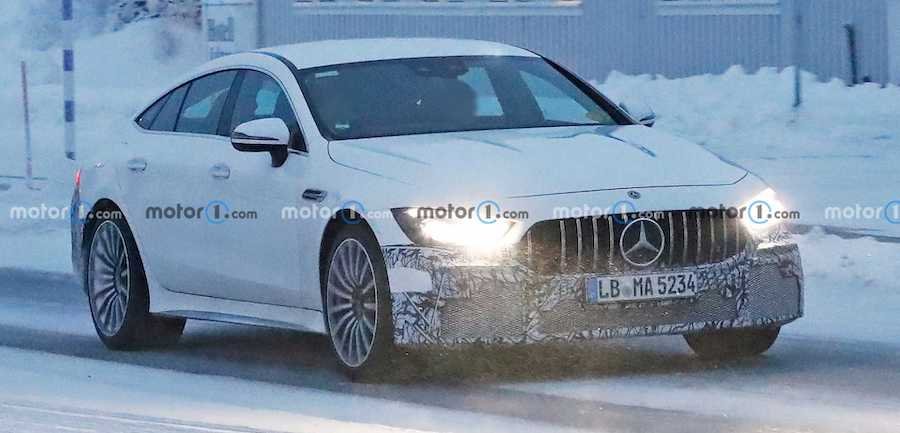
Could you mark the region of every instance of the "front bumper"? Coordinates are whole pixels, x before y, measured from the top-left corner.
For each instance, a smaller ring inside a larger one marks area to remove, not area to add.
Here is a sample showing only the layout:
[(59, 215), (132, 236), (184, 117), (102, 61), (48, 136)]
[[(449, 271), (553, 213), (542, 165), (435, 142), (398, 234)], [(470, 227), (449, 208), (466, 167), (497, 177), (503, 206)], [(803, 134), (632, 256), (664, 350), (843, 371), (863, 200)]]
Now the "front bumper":
[(783, 325), (803, 316), (803, 276), (799, 251), (795, 244), (783, 242), (754, 247), (726, 261), (692, 268), (701, 279), (707, 279), (709, 289), (689, 299), (596, 305), (586, 304), (585, 280), (597, 274), (540, 275), (513, 260), (491, 265), (466, 262), (457, 255), (445, 250), (404, 246), (383, 248), (391, 285), (395, 345), (449, 345), (473, 343), (498, 344), (569, 342), (592, 339), (689, 333), (730, 328), (757, 328)]

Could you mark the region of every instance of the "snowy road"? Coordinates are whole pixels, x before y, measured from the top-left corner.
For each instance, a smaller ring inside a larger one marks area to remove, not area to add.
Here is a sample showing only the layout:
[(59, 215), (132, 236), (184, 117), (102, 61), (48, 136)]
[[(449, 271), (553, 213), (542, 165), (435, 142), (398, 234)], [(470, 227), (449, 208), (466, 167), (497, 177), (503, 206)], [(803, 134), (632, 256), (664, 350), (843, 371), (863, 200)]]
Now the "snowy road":
[(82, 432), (88, 433), (95, 432), (160, 433), (204, 432), (211, 433), (251, 433), (256, 430), (230, 428), (218, 426), (182, 423), (176, 421), (135, 417), (80, 410), (61, 409), (25, 403), (0, 403), (0, 431), (21, 433), (30, 432), (53, 433)]
[(68, 275), (0, 268), (0, 432), (142, 431), (179, 432), (284, 431), (317, 432), (495, 431), (730, 432), (786, 431), (835, 432), (883, 432), (900, 430), (900, 345), (843, 339), (833, 341), (787, 334), (764, 359), (716, 365), (695, 360), (678, 337), (610, 342), (576, 350), (510, 350), (500, 353), (470, 350), (448, 354), (417, 354), (407, 363), (425, 369), (421, 376), (373, 386), (348, 383), (333, 370), (325, 339), (302, 334), (225, 325), (191, 322), (182, 343), (172, 348), (135, 353), (111, 353), (94, 336), (81, 292)]
[[(840, 239), (816, 229), (799, 239), (807, 281), (806, 318), (788, 327), (772, 351), (762, 359), (716, 365), (697, 361), (678, 337), (606, 342), (590, 348), (490, 353), (476, 350), (416, 357), (408, 363), (424, 370), (420, 376), (378, 385), (348, 384), (333, 368), (326, 340), (317, 336), (190, 321), (184, 340), (176, 347), (137, 353), (109, 353), (94, 335), (85, 300), (68, 274), (70, 267), (68, 222), (64, 217), (12, 218), (11, 207), (62, 209), (69, 204), (75, 164), (62, 156), (63, 110), (58, 46), (43, 52), (22, 46), (18, 36), (41, 39), (28, 24), (33, 9), (18, 7), (30, 2), (0, 1), (4, 55), (0, 62), (0, 83), (18, 83), (20, 58), (30, 63), (35, 174), (43, 178), (40, 192), (24, 188), (24, 143), (13, 134), (0, 147), (0, 223), (0, 433), (270, 432), (350, 433), (411, 432), (562, 432), (566, 431), (653, 432), (900, 432), (900, 243)], [(876, 209), (898, 198), (900, 151), (900, 87), (853, 86), (804, 78), (805, 106), (793, 110), (793, 71), (767, 68), (747, 73), (735, 66), (723, 74), (671, 79), (614, 73), (596, 83), (616, 101), (645, 100), (659, 113), (658, 129), (685, 137), (764, 176), (802, 217), (795, 226), (836, 226), (836, 231), (900, 237), (900, 224), (851, 212), (860, 208)], [(78, 156), (86, 162), (111, 149), (109, 137), (168, 83), (207, 57), (207, 46), (201, 32), (175, 32), (160, 20), (144, 20), (121, 31), (78, 39)], [(0, 86), (0, 126), (6, 131), (21, 131), (20, 89), (16, 86)], [(829, 215), (828, 209), (851, 210), (850, 214)]]

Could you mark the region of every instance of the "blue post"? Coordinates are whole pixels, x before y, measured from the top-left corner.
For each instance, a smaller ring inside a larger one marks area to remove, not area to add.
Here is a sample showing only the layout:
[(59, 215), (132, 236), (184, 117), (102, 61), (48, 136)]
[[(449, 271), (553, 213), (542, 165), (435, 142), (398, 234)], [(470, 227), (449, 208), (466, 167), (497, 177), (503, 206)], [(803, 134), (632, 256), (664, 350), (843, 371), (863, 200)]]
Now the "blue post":
[(73, 43), (74, 28), (73, 19), (73, 0), (62, 0), (62, 8), (63, 54), (63, 79), (64, 111), (65, 129), (64, 134), (65, 152), (67, 159), (76, 160), (75, 131), (75, 104), (74, 71), (75, 63)]

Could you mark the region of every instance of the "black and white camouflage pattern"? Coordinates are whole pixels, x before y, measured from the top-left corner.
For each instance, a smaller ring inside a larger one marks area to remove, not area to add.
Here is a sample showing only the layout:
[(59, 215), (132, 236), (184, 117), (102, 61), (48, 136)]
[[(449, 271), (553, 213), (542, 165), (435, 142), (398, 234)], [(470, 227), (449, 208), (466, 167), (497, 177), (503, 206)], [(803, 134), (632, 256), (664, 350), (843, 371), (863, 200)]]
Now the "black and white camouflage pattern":
[[(397, 345), (447, 345), (476, 343), (495, 344), (567, 342), (607, 338), (688, 333), (719, 329), (776, 326), (802, 317), (803, 274), (798, 249), (785, 235), (777, 235), (762, 244), (749, 244), (745, 251), (723, 262), (691, 268), (699, 276), (698, 286), (707, 288), (691, 299), (633, 302), (590, 306), (590, 314), (584, 313), (585, 280), (597, 274), (539, 275), (507, 254), (486, 264), (447, 250), (406, 246), (392, 246), (382, 248), (388, 269), (406, 268), (424, 272), (431, 277), (431, 287), (427, 289), (391, 286), (395, 335)], [(643, 323), (595, 324), (590, 320), (604, 315), (611, 317), (639, 317)], [(651, 320), (660, 323), (646, 323), (648, 317), (665, 316), (665, 311), (682, 311), (687, 319), (668, 324), (663, 317)], [(717, 311), (691, 313), (692, 309), (702, 309), (701, 297)], [(559, 330), (559, 321), (571, 318), (573, 325)], [(791, 300), (793, 307), (781, 308), (780, 297)], [(764, 279), (765, 286), (751, 280), (751, 274)], [(772, 287), (773, 283), (786, 282), (787, 289)]]

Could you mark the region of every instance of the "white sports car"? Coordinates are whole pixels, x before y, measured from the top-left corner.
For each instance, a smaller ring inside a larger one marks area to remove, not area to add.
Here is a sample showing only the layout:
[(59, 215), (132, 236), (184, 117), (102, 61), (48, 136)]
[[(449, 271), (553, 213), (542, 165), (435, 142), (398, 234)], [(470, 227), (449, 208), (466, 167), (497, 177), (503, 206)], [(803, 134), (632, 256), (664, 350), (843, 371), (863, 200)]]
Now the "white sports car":
[(698, 355), (712, 357), (758, 355), (773, 345), (781, 326), (802, 316), (803, 278), (798, 250), (773, 218), (744, 211), (753, 202), (770, 211), (779, 206), (772, 190), (761, 179), (694, 144), (652, 130), (653, 114), (628, 113), (560, 65), (524, 49), (482, 41), (423, 39), (384, 39), (313, 42), (258, 50), (217, 59), (181, 79), (122, 126), (76, 174), (72, 224), (74, 266), (82, 278), (98, 334), (109, 348), (124, 349), (178, 340), (187, 318), (296, 329), (329, 335), (340, 366), (352, 375), (377, 371), (390, 362), (397, 346), (573, 342), (610, 337), (683, 334)]

